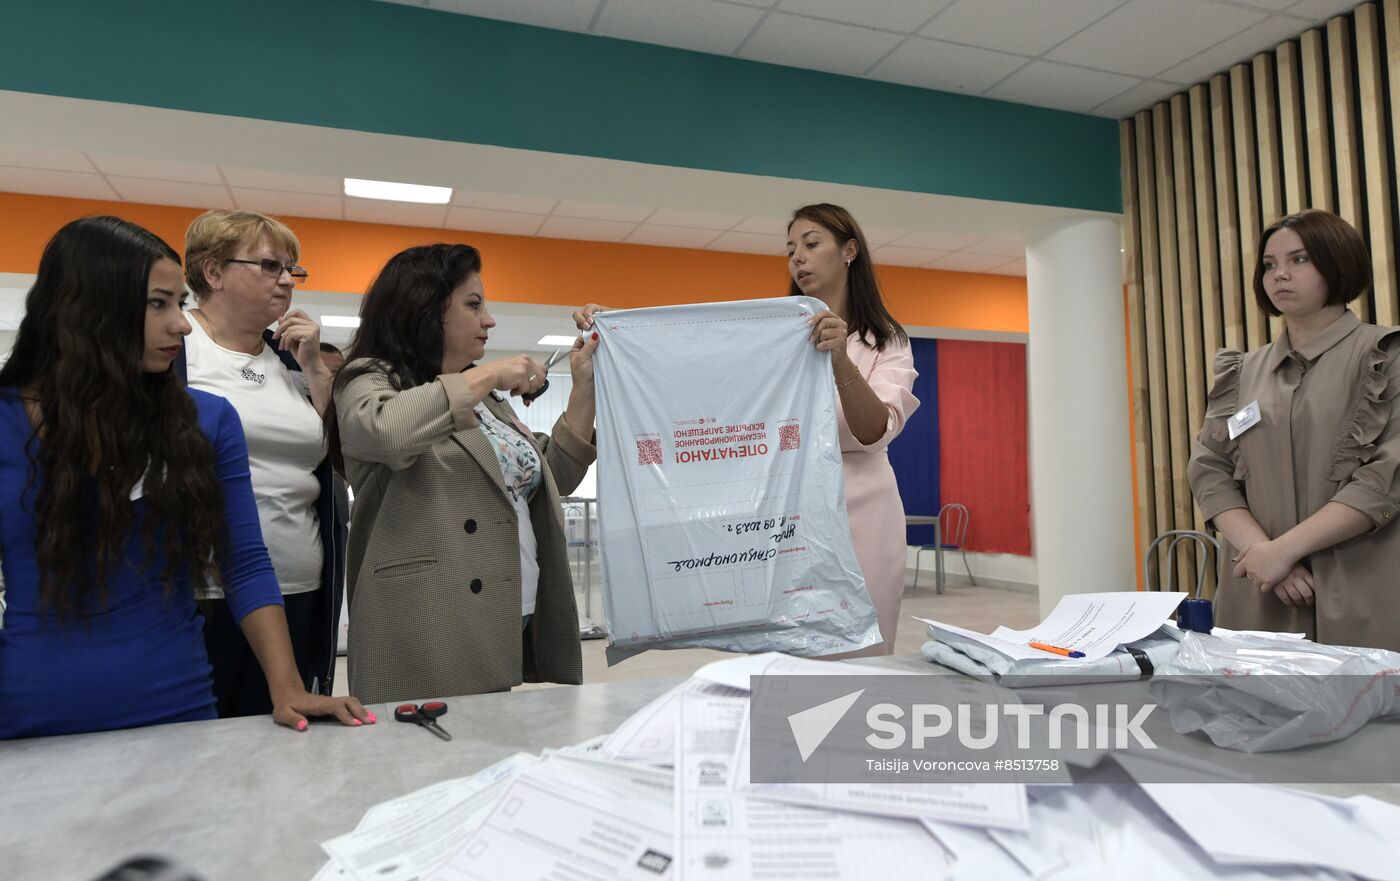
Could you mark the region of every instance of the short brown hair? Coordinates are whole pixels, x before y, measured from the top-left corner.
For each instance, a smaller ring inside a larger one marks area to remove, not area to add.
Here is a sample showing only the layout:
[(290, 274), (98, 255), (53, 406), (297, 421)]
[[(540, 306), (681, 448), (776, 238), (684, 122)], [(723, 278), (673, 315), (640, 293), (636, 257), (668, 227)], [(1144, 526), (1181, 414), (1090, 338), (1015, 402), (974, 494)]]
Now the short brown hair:
[(1258, 307), (1271, 317), (1281, 315), (1268, 296), (1263, 284), (1265, 247), (1272, 234), (1287, 227), (1298, 234), (1311, 260), (1327, 283), (1328, 293), (1326, 305), (1344, 305), (1366, 293), (1372, 285), (1372, 260), (1364, 240), (1356, 228), (1336, 214), (1324, 210), (1310, 209), (1283, 217), (1266, 228), (1259, 238), (1254, 275), (1254, 291)]
[(210, 210), (196, 218), (187, 229), (185, 245), (185, 264), (186, 282), (196, 299), (201, 299), (211, 292), (204, 278), (204, 265), (209, 259), (219, 263), (232, 257), (242, 245), (255, 243), (266, 237), (276, 246), (286, 251), (293, 262), (299, 259), (299, 241), (289, 228), (277, 219), (252, 211), (240, 210), (228, 211)]

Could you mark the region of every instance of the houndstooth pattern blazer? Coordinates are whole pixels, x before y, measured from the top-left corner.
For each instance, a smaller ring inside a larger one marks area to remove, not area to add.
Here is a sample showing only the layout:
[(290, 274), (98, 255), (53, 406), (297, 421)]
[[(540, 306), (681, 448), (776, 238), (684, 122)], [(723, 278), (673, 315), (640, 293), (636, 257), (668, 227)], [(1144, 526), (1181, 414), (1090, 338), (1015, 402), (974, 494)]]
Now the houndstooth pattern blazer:
[[(525, 433), (540, 454), (544, 479), (530, 504), (540, 570), (536, 611), (522, 636), (520, 554), (516, 514), (508, 498), (498, 459), (474, 415), (466, 374), (443, 375), (424, 385), (397, 392), (380, 368), (355, 376), (338, 387), (334, 395), (341, 448), (354, 497), (348, 556), (350, 692), (368, 704), (499, 691), (530, 680), (578, 684), (582, 679), (578, 616), (569, 572), (560, 496), (577, 487), (597, 452), (593, 445), (571, 429), (561, 415), (551, 435)], [(506, 424), (520, 426), (508, 403), (488, 397), (485, 405)]]

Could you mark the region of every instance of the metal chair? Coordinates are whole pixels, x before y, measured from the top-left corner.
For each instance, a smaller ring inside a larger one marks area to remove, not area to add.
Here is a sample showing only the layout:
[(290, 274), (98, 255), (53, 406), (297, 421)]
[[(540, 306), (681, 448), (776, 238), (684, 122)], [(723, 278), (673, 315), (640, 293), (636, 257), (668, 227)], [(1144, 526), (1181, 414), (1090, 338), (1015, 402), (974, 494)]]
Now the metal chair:
[(1198, 548), (1196, 587), (1192, 597), (1199, 597), (1203, 590), (1211, 559), (1212, 549), (1217, 558), (1220, 551), (1219, 540), (1211, 534), (1194, 530), (1172, 530), (1161, 534), (1151, 543), (1144, 556), (1143, 586), (1147, 590), (1162, 590), (1161, 582), (1154, 585), (1153, 572), (1157, 567), (1153, 561), (1160, 561), (1161, 551), (1158, 547), (1166, 541), (1167, 567), (1166, 584), (1174, 586), (1176, 582), (1177, 545), (1183, 542), (1194, 542)]
[[(914, 585), (917, 589), (920, 570), (920, 555), (926, 551), (934, 551), (936, 555), (946, 550), (957, 550), (961, 555), (970, 580), (973, 586), (977, 584), (966, 555), (966, 536), (970, 521), (970, 514), (966, 506), (958, 503), (950, 503), (942, 506), (938, 515), (938, 521), (935, 525), (935, 545), (921, 545), (916, 552), (916, 571)], [(941, 566), (936, 565), (936, 585), (938, 593), (942, 593)]]

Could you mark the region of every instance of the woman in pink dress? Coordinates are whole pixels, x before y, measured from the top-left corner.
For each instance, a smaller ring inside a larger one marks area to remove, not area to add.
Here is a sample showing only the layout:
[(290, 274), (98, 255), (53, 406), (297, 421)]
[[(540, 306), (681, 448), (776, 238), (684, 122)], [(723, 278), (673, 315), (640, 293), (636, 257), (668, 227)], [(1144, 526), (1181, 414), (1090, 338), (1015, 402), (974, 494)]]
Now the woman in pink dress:
[[(894, 647), (907, 556), (903, 505), (886, 449), (920, 405), (911, 388), (917, 376), (907, 335), (885, 308), (864, 234), (848, 210), (828, 203), (798, 208), (788, 228), (789, 294), (816, 297), (829, 307), (811, 318), (813, 343), (822, 351), (830, 351), (837, 398), (838, 433), (842, 454), (847, 512), (855, 551), (870, 596), (876, 608), (883, 641), (860, 651), (829, 656), (833, 658), (892, 654)], [(593, 315), (604, 308), (592, 303), (572, 315), (580, 330), (591, 328)]]
[(846, 209), (829, 203), (799, 207), (788, 227), (787, 251), (791, 278), (789, 293), (822, 299), (828, 309), (811, 318), (813, 341), (819, 350), (830, 352), (837, 397), (838, 430), (842, 453), (847, 510), (855, 552), (877, 612), (884, 642), (841, 657), (893, 653), (903, 587), (906, 559), (904, 509), (886, 449), (919, 405), (911, 390), (917, 376), (907, 335), (884, 306), (868, 247), (860, 227)]

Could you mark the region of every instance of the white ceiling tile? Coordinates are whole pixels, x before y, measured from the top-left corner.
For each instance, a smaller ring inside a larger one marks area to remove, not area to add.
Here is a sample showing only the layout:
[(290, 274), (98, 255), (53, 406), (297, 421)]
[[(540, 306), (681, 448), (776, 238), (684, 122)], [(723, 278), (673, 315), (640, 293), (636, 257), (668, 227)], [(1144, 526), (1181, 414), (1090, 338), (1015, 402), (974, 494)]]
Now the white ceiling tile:
[(197, 183), (109, 176), (108, 181), (124, 200), (165, 205), (172, 205), (210, 209), (227, 209), (231, 207), (231, 196), (225, 186)]
[[(1287, 11), (1289, 15), (1303, 17), (1316, 21), (1332, 17), (1350, 10), (1361, 4), (1356, 0), (1303, 0), (1295, 6), (1290, 7)], [(1299, 33), (1306, 28), (1299, 28)]]
[(93, 173), (23, 168), (0, 167), (0, 191), (79, 198), (112, 200), (119, 197), (100, 175)]
[(81, 152), (74, 151), (45, 149), (7, 144), (0, 144), (0, 166), (92, 173), (97, 170)]
[(1027, 271), (1025, 258), (1022, 258), (1000, 266), (985, 271), (989, 274), (993, 274), (1013, 276), (1026, 276)]
[(862, 74), (903, 39), (899, 35), (780, 13), (772, 13), (756, 30), (738, 54), (743, 57), (764, 62), (814, 69), (849, 75)]
[(753, 233), (767, 235), (785, 236), (788, 221), (770, 218), (750, 217), (745, 219), (733, 227), (731, 231), (745, 233)]
[(436, 228), (444, 225), (448, 206), (412, 203), (351, 197), (344, 197), (345, 216), (347, 220), (385, 224)]
[(1274, 16), (1222, 42), (1162, 73), (1160, 79), (1184, 83), (1194, 83), (1204, 81), (1214, 74), (1222, 71), (1263, 51), (1271, 51), (1281, 43), (1297, 36), (1307, 29), (1307, 24), (1299, 20), (1281, 16)]
[(535, 235), (545, 219), (544, 215), (452, 206), (447, 215), (445, 226), (450, 229), (530, 236)]
[(834, 20), (904, 33), (911, 33), (948, 6), (951, 0), (862, 0), (855, 2), (848, 0), (780, 0), (776, 8), (790, 13)]
[(635, 227), (635, 223), (595, 219), (586, 219), (552, 216), (544, 222), (537, 234), (542, 237), (599, 241), (622, 242)]
[(713, 250), (746, 253), (752, 253), (782, 257), (785, 253), (785, 236), (732, 232), (725, 232), (708, 245), (706, 249)]
[(956, 251), (980, 241), (982, 237), (948, 233), (915, 232), (904, 236), (891, 243), (904, 248), (915, 248), (940, 251)]
[(92, 154), (90, 158), (99, 170), (109, 175), (222, 186), (224, 182), (217, 167), (212, 165), (154, 160), (143, 158), (107, 156)]
[(232, 193), (236, 207), (272, 215), (284, 215), (333, 219), (344, 219), (342, 197), (322, 194), (298, 193), (233, 187)]
[(221, 170), (230, 187), (272, 190), (295, 193), (306, 193), (339, 196), (343, 195), (343, 178), (300, 174), (276, 171), (255, 170), (225, 167)]
[(950, 254), (937, 258), (925, 264), (926, 268), (934, 268), (952, 271), (973, 272), (985, 272), (993, 268), (1007, 265), (1005, 256), (972, 254), (964, 252)]
[(669, 226), (681, 226), (712, 230), (727, 230), (733, 227), (743, 219), (743, 215), (736, 215), (666, 209), (658, 209), (646, 219), (648, 223)]
[(908, 234), (908, 230), (900, 230), (876, 227), (862, 227), (862, 231), (868, 244), (873, 247), (886, 244)]
[(1141, 82), (1139, 78), (1087, 70), (1082, 68), (1042, 61), (1034, 61), (1005, 80), (983, 93), (984, 97), (1083, 113)]
[(548, 215), (559, 201), (556, 197), (492, 193), (454, 188), (451, 203), (460, 206), (510, 212)]
[(608, 0), (592, 31), (601, 35), (705, 52), (731, 54), (736, 50), (764, 15), (760, 9), (702, 0)]
[(1096, 115), (1121, 119), (1184, 90), (1180, 84), (1151, 81), (1146, 81), (1122, 94), (1094, 108), (1092, 112)]
[(949, 252), (936, 250), (895, 246), (885, 246), (874, 249), (872, 256), (876, 264), (893, 265), (913, 267), (921, 266), (936, 258), (944, 256)]
[(575, 30), (586, 30), (601, 0), (534, 0), (528, 3), (517, 0), (387, 0), (405, 5), (424, 6), (436, 10), (510, 21), (558, 29)]
[(1008, 238), (987, 238), (961, 249), (967, 253), (1004, 256), (1010, 258), (1024, 258), (1025, 252), (1025, 244), (1023, 240)]
[[(1262, 9), (1271, 12), (1281, 12), (1289, 7), (1298, 3), (1298, 0), (1230, 0), (1232, 2)], [(1357, 0), (1352, 0), (1353, 6)]]
[(1036, 57), (1113, 10), (1123, 0), (959, 0), (920, 31), (921, 35), (986, 48)]
[(646, 223), (638, 226), (626, 239), (627, 243), (684, 248), (703, 248), (716, 238), (720, 233), (713, 229), (703, 229), (691, 227), (678, 227), (657, 225)]
[(1201, 0), (1133, 0), (1047, 53), (1047, 59), (1132, 75), (1153, 76), (1262, 21), (1267, 13), (1236, 6), (1228, 6)]
[(1019, 56), (922, 38), (911, 38), (867, 74), (875, 78), (924, 88), (979, 94), (1025, 64), (1027, 59)]
[(560, 201), (555, 207), (553, 212), (557, 217), (618, 221), (635, 223), (646, 219), (653, 209), (636, 206), (608, 203), (589, 202), (565, 199)]

